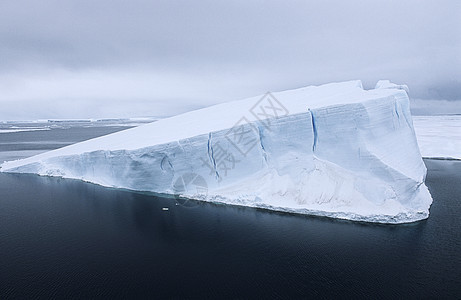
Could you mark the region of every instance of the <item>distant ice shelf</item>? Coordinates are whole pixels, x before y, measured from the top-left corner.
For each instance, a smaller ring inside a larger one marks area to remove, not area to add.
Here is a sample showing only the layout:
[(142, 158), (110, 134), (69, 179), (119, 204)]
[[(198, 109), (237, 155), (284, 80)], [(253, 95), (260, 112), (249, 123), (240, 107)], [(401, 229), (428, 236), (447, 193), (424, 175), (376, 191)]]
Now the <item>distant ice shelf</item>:
[(461, 115), (444, 115), (442, 116), (417, 116), (413, 117), (417, 140), (423, 157), (427, 158), (452, 159), (461, 160)]
[(375, 89), (364, 90), (360, 81), (348, 81), (267, 94), (242, 100), (217, 105), (168, 118), (152, 123), (83, 142), (17, 161), (4, 162), (1, 172), (29, 173), (78, 179), (110, 187), (175, 195), (206, 201), (360, 221), (387, 223), (406, 223), (428, 218), (432, 198), (424, 182), (426, 173), (415, 135), (406, 86), (393, 84), (388, 81), (380, 81)]

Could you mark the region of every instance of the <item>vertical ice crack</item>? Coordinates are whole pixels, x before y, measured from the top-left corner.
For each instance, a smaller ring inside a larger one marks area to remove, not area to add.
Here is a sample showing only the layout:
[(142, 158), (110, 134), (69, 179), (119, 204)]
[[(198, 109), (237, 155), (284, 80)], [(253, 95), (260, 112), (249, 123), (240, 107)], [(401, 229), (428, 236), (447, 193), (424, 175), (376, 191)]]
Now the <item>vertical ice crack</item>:
[(216, 179), (219, 180), (220, 176), (218, 171), (217, 168), (216, 162), (214, 156), (214, 152), (212, 144), (212, 133), (210, 132), (208, 137), (208, 141), (207, 145), (208, 149), (208, 156), (213, 167), (215, 172)]
[(399, 104), (398, 100), (394, 97), (394, 101), (395, 105), (394, 104), (395, 110), (395, 112), (400, 123), (400, 117), (399, 108), (401, 108), (401, 112), (403, 113), (403, 117), (406, 123), (409, 128), (413, 128), (412, 123), (411, 125), (408, 119), (407, 114), (403, 108)]
[(264, 146), (262, 139), (263, 135), (262, 129), (258, 124), (258, 129), (259, 141), (260, 147), (262, 150), (264, 160), (266, 164), (267, 165), (268, 165), (267, 158), (267, 153)]
[(396, 116), (397, 114), (397, 118), (400, 119), (400, 116), (398, 110), (398, 104), (396, 100), (395, 101), (394, 103), (396, 104), (394, 105)]
[(313, 137), (313, 142), (312, 151), (314, 152), (316, 148), (318, 140), (318, 135), (316, 126), (315, 122), (314, 115), (310, 109), (308, 109), (309, 113), (310, 111), (312, 124), (314, 139)]

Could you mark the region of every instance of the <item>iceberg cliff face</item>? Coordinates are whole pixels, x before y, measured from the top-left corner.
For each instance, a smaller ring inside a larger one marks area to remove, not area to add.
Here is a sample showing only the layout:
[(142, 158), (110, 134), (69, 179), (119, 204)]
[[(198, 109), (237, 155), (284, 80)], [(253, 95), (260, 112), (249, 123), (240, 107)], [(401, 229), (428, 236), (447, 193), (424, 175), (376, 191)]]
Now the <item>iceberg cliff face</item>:
[(415, 136), (406, 89), (383, 81), (375, 90), (363, 90), (360, 80), (285, 91), (218, 105), (180, 115), (52, 151), (26, 159), (3, 163), (2, 172), (30, 173), (79, 179), (107, 186), (169, 194), (177, 194), (194, 199), (362, 221), (389, 223), (405, 223), (427, 218), (432, 199), (424, 183), (426, 168), (421, 158)]

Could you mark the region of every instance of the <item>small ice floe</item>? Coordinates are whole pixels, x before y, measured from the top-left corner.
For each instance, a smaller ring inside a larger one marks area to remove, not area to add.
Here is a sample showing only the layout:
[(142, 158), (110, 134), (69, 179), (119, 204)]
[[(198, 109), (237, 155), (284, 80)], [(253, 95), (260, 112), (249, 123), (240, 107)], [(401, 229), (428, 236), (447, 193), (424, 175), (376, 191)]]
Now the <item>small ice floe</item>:
[(164, 211), (168, 211), (170, 209), (167, 207), (163, 207), (162, 210)]

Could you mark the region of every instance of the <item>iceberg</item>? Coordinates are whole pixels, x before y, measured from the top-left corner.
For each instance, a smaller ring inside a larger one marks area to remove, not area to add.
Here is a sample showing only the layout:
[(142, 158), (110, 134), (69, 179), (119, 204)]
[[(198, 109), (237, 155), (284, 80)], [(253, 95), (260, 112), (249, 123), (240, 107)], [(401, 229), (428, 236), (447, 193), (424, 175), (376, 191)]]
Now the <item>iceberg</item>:
[(375, 89), (365, 90), (359, 80), (289, 90), (211, 106), (65, 147), (24, 159), (2, 163), (1, 172), (27, 173), (76, 179), (110, 187), (172, 195), (183, 198), (254, 207), (279, 211), (330, 217), (358, 221), (385, 223), (408, 223), (428, 218), (432, 198), (425, 184), (426, 169), (419, 150), (411, 117), (406, 86), (392, 84), (388, 81), (380, 81)]

